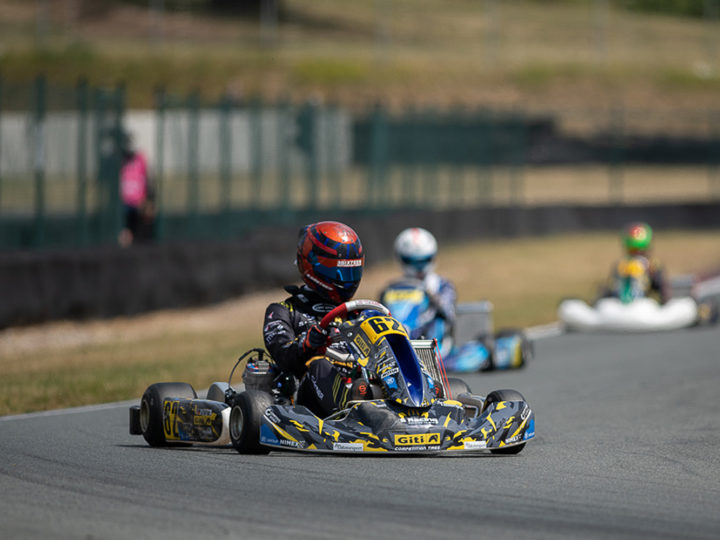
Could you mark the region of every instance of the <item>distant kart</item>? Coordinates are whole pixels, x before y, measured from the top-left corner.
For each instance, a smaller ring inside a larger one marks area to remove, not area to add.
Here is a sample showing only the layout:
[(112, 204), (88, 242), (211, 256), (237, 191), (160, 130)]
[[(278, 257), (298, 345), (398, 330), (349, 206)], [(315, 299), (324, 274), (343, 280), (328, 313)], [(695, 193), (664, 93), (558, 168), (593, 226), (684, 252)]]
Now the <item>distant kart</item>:
[(713, 321), (717, 316), (717, 308), (713, 304), (704, 302), (700, 303), (691, 296), (673, 298), (662, 304), (652, 298), (646, 297), (648, 260), (643, 257), (638, 256), (629, 259), (621, 264), (612, 294), (598, 299), (591, 305), (579, 299), (567, 299), (561, 302), (558, 308), (558, 316), (566, 329), (577, 331), (644, 332), (673, 330)]
[[(156, 383), (146, 389), (139, 406), (130, 407), (130, 433), (143, 436), (152, 447), (193, 444), (216, 445), (232, 444), (239, 453), (266, 453), (272, 450), (341, 453), (392, 453), (396, 454), (487, 451), (497, 454), (518, 454), (534, 435), (534, 414), (519, 391), (498, 389), (484, 396), (474, 395), (461, 379), (447, 378), (431, 340), (410, 340), (402, 325), (389, 315), (387, 308), (370, 300), (355, 300), (338, 306), (324, 317), (320, 325), (333, 328), (325, 355), (332, 360), (343, 363), (354, 362), (371, 393), (372, 399), (349, 401), (345, 408), (325, 418), (320, 418), (305, 407), (295, 403), (295, 379), (282, 373), (262, 349), (253, 349), (241, 357), (231, 372), (229, 383), (212, 383), (205, 399), (199, 399), (191, 385), (183, 383)], [(243, 377), (246, 389), (239, 391), (231, 386), (233, 373), (244, 358), (248, 358)], [(351, 312), (359, 314), (354, 320), (347, 317)]]
[(411, 337), (418, 338), (436, 339), (439, 343), (444, 365), (449, 372), (471, 372), (522, 368), (533, 356), (532, 344), (521, 329), (504, 329), (497, 332), (492, 331), (491, 313), (492, 305), (488, 302), (466, 303), (457, 305), (457, 315), (456, 328), (450, 328), (445, 320), (439, 316), (421, 281), (405, 278), (394, 282), (387, 286), (381, 296), (381, 302), (389, 308), (392, 315), (408, 329)]

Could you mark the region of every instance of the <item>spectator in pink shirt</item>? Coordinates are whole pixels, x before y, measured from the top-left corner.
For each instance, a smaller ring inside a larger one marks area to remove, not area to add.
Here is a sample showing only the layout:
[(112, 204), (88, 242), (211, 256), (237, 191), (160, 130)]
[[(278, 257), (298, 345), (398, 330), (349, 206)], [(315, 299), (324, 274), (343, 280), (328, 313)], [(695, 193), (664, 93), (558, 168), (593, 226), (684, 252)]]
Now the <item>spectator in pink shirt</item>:
[(147, 236), (147, 230), (152, 221), (154, 212), (152, 202), (147, 161), (143, 153), (135, 149), (130, 134), (125, 134), (123, 138), (123, 145), (121, 149), (122, 164), (120, 174), (120, 193), (124, 209), (124, 227), (119, 236), (119, 244), (125, 247), (141, 238)]

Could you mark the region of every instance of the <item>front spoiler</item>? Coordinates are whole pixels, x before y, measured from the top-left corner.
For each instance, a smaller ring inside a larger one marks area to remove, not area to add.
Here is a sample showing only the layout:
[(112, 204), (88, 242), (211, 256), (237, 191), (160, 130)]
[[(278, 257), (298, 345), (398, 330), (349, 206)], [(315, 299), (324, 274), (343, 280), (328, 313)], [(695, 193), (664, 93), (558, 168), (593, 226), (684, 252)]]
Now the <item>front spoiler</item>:
[(477, 416), (468, 418), (461, 404), (455, 401), (439, 401), (425, 409), (407, 409), (381, 400), (352, 402), (348, 408), (323, 420), (314, 415), (306, 407), (274, 405), (266, 410), (261, 422), (260, 443), (271, 448), (309, 452), (427, 454), (443, 452), (474, 452), (520, 445), (534, 437), (534, 414), (525, 401), (507, 401), (491, 404), (488, 409)]

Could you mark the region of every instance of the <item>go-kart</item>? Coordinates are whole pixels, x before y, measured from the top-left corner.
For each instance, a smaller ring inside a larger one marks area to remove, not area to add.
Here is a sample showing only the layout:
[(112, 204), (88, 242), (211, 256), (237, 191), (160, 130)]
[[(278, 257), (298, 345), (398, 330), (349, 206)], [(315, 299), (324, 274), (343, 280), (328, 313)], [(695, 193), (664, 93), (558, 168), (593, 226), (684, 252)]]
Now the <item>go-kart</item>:
[[(519, 392), (512, 390), (496, 390), (484, 396), (474, 395), (462, 380), (447, 377), (435, 352), (436, 344), (433, 340), (410, 340), (404, 328), (382, 304), (369, 300), (354, 300), (336, 307), (322, 319), (320, 325), (331, 330), (325, 356), (332, 361), (354, 364), (359, 375), (369, 386), (369, 398), (348, 402), (344, 408), (325, 418), (318, 417), (306, 407), (297, 403), (295, 378), (280, 371), (263, 349), (253, 349), (242, 355), (231, 371), (228, 382), (212, 383), (205, 399), (199, 399), (191, 385), (183, 383), (156, 383), (146, 389), (139, 405), (130, 407), (130, 433), (143, 436), (152, 447), (193, 444), (232, 445), (238, 452), (260, 454), (275, 450), (342, 453), (423, 453), (488, 451), (497, 454), (517, 454), (534, 435), (534, 413)], [(243, 376), (244, 390), (236, 390), (232, 385), (233, 372), (247, 358)]]
[(512, 369), (523, 367), (532, 356), (533, 352), (532, 344), (521, 330), (511, 329), (504, 329), (493, 333), (490, 317), (491, 306), (490, 302), (457, 304), (457, 327), (463, 323), (462, 317), (476, 315), (480, 310), (484, 321), (477, 323), (477, 327), (468, 331), (458, 332), (459, 328), (450, 327), (445, 319), (440, 316), (422, 282), (414, 279), (402, 279), (389, 284), (381, 294), (381, 301), (408, 330), (411, 337), (419, 337), (438, 340), (441, 345), (440, 350), (445, 368), (451, 372), (469, 372)]
[(619, 264), (613, 287), (599, 298), (591, 305), (577, 298), (564, 299), (558, 306), (558, 317), (567, 330), (584, 331), (635, 332), (642, 331), (661, 331), (677, 329), (691, 326), (699, 322), (698, 302), (690, 296), (673, 298), (662, 304), (646, 295), (649, 281), (649, 263), (645, 257), (636, 256), (623, 261)]

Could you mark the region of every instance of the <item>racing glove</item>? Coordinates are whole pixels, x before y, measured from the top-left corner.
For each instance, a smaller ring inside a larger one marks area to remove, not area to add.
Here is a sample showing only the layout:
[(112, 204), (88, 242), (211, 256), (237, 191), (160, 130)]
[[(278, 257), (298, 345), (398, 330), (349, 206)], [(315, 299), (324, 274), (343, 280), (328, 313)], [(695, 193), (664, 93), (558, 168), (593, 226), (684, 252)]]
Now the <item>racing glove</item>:
[(320, 348), (327, 343), (328, 334), (326, 330), (321, 327), (317, 324), (315, 324), (308, 329), (304, 340), (303, 341), (303, 351), (312, 351)]

